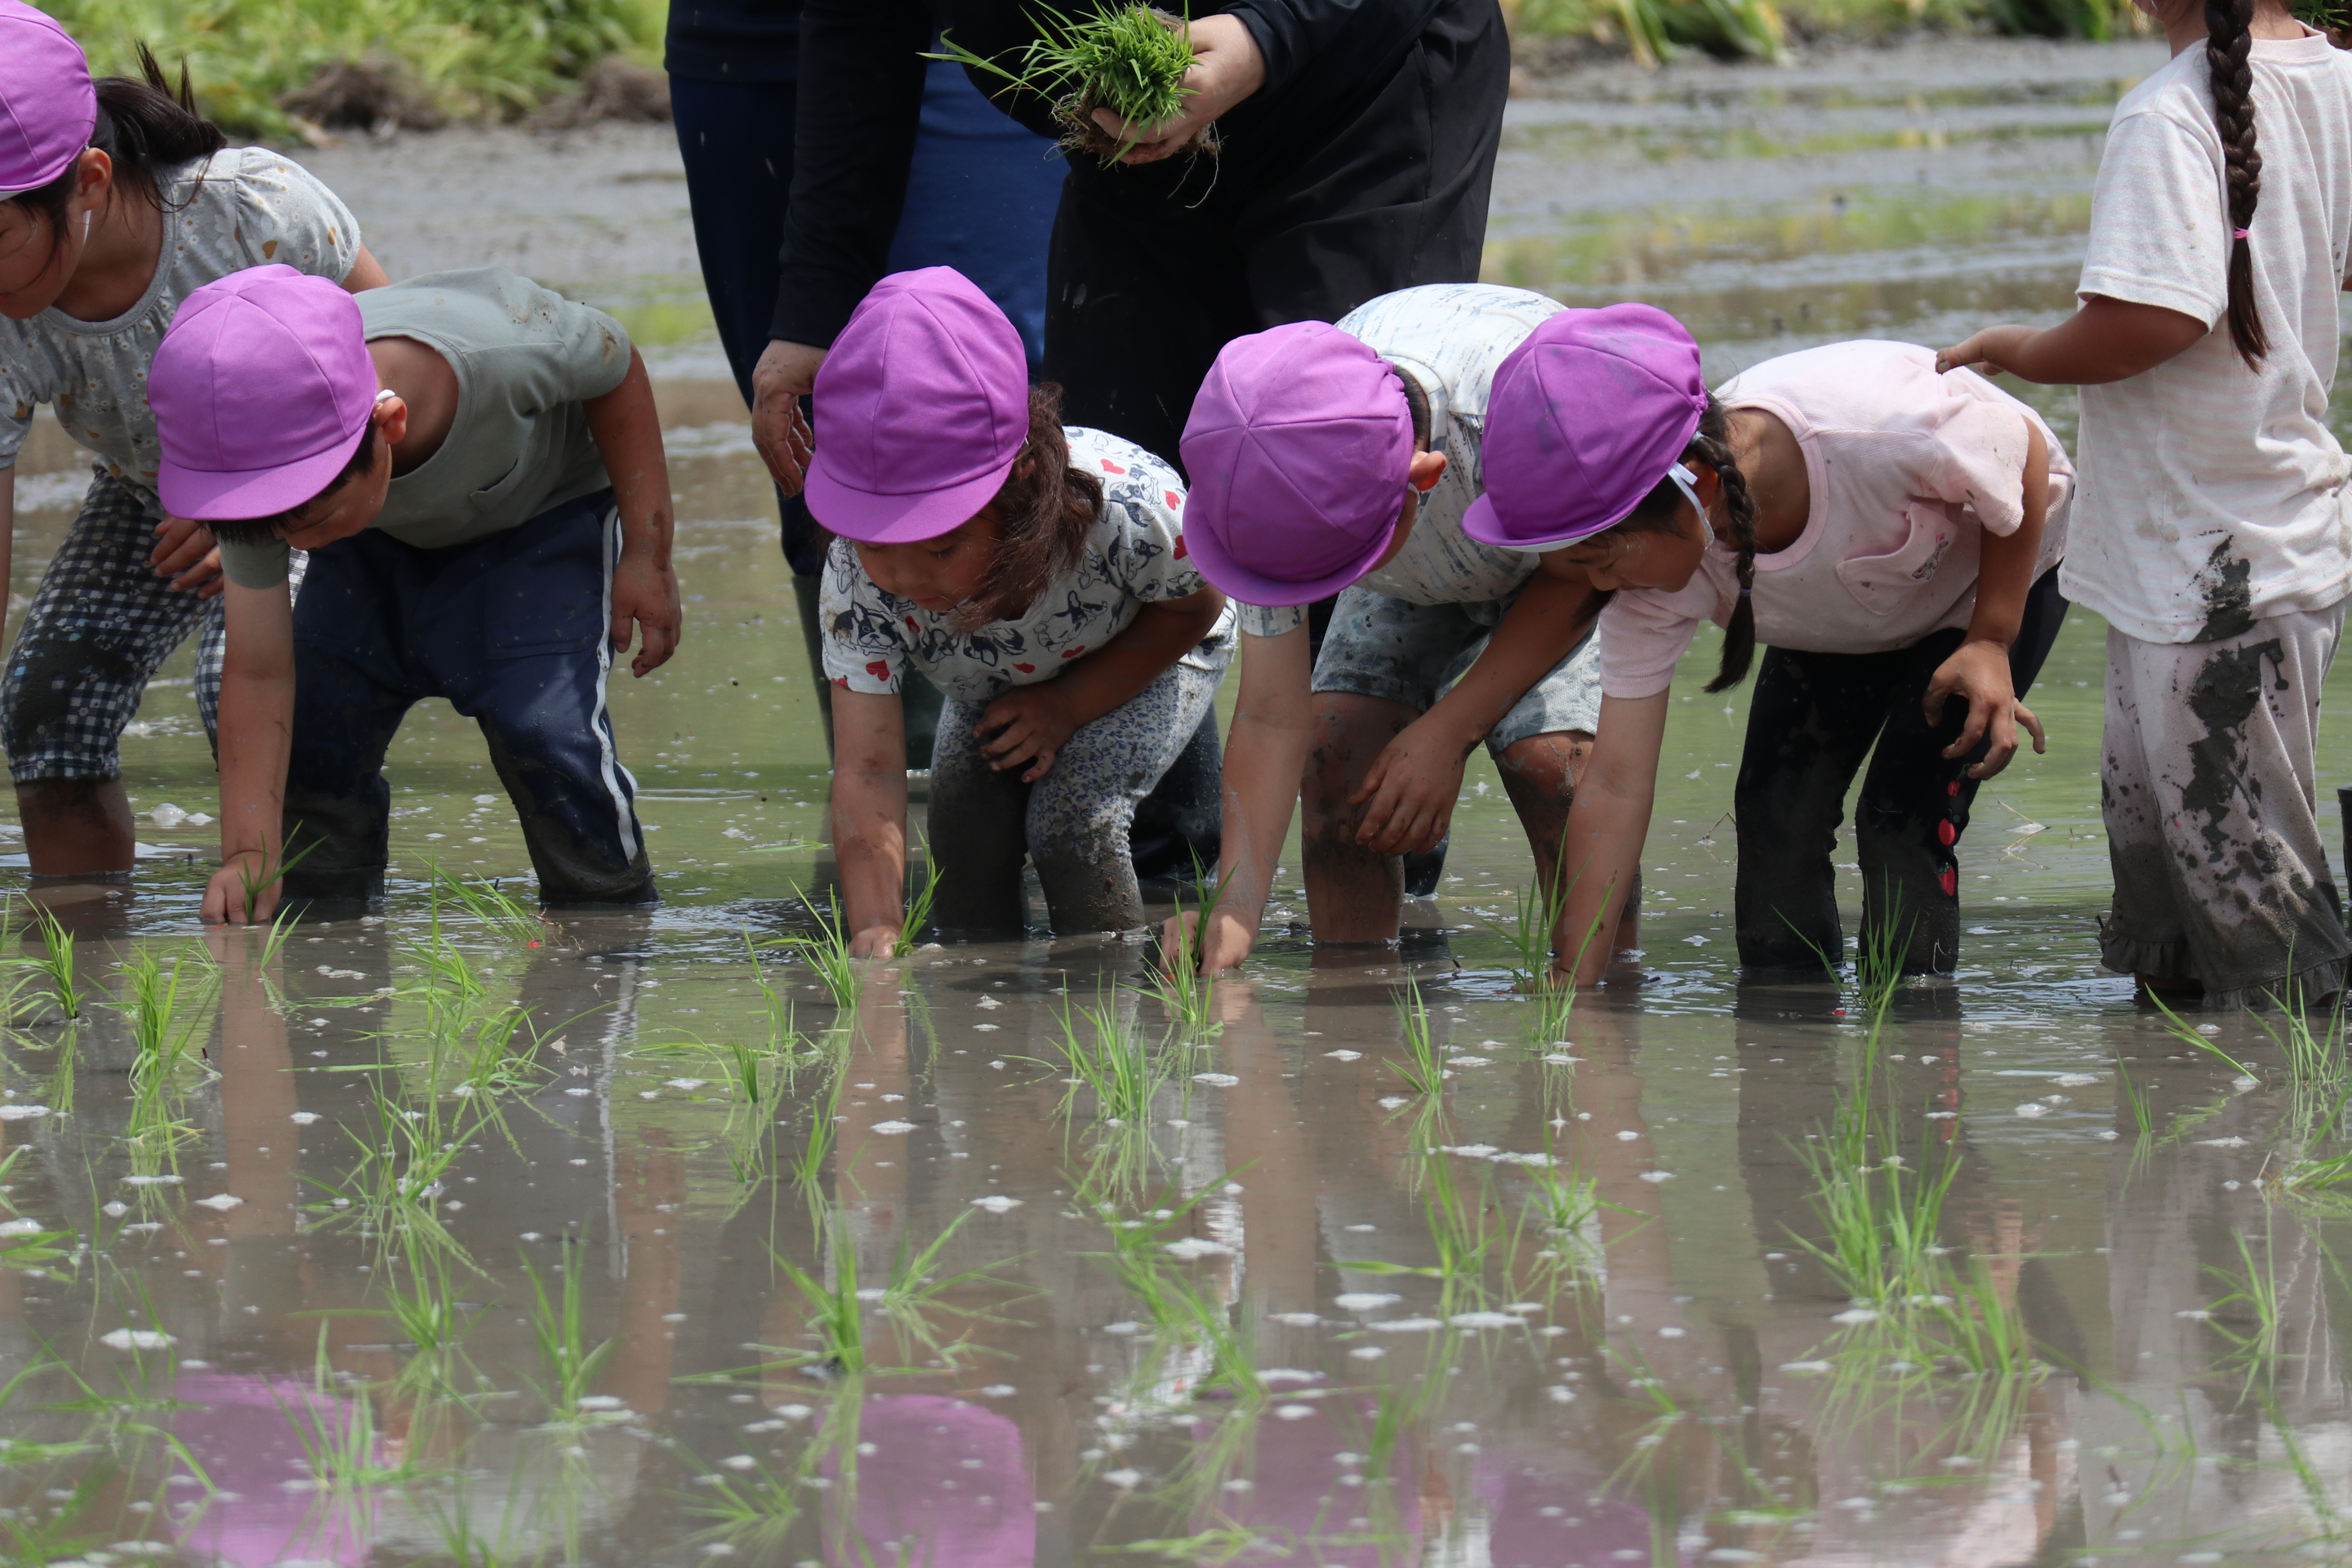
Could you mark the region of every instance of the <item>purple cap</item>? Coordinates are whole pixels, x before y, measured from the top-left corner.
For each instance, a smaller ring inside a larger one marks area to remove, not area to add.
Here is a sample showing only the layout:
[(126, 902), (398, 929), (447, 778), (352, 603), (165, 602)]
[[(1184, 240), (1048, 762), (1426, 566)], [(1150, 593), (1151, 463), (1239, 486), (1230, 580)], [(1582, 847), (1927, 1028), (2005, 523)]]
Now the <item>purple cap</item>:
[(1219, 353), (1195, 400), (1179, 447), (1192, 481), (1186, 505), (1186, 552), (1213, 584), (1247, 604), (1290, 606), (1326, 597), (1364, 575), (1388, 547), (1401, 515), (1413, 448), (1411, 409), (1396, 371), (1367, 344), (1329, 324), (1300, 321), (1234, 340)]
[(91, 143), (98, 103), (84, 51), (55, 19), (19, 0), (0, 0), (0, 200), (39, 188), (59, 176)]
[(288, 510), (317, 496), (340, 474), (365, 435), (380, 383), (366, 345), (359, 304), (341, 286), (280, 263), (239, 271), (198, 288), (180, 305), (152, 361), (147, 389), (162, 449), (157, 489), (167, 511), (194, 520), (258, 518)]
[(857, 306), (814, 378), (817, 447), (808, 471), (805, 496), (811, 512), (828, 531), (863, 543), (896, 544), (937, 537), (960, 526), (986, 506), (1000, 489), (1030, 434), (1029, 387), (1024, 343), (1002, 310), (969, 279), (950, 267), (935, 267), (886, 276)]
[(1622, 522), (1682, 458), (1708, 403), (1696, 343), (1675, 317), (1646, 304), (1624, 303), (1600, 309), (1570, 309), (1547, 319), (1503, 363), (1494, 377), (1481, 452), (1486, 493), (1466, 510), (1462, 528), (1472, 539), (1498, 548), (1528, 550), (1567, 544)]

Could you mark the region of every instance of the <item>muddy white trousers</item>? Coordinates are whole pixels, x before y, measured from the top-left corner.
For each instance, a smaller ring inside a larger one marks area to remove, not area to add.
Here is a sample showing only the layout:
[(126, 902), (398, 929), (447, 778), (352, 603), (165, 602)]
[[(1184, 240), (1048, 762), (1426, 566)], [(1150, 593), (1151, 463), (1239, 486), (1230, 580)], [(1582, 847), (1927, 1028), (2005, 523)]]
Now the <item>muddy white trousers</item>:
[(2115, 886), (2113, 910), (2102, 931), (2103, 963), (2121, 972), (2202, 983), (2207, 1010), (2254, 1005), (2297, 989), (2322, 997), (2339, 988), (2348, 942), (2316, 812), (2315, 747), (2319, 699), (2346, 620), (2346, 603), (2329, 609), (2265, 617), (2240, 636), (2204, 643), (2158, 645), (2109, 629), (2102, 799)]

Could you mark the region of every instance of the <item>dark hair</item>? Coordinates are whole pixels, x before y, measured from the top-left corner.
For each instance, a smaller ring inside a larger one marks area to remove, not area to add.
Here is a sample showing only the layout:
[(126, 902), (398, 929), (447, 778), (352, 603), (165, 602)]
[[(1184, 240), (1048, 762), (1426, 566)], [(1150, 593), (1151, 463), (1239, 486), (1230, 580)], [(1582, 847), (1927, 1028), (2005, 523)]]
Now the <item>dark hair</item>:
[(2253, 291), (2250, 243), (2245, 233), (2252, 226), (2260, 197), (2263, 163), (2257, 142), (2250, 56), (2254, 0), (2206, 0), (2207, 60), (2217, 129), (2224, 150), (2227, 217), (2233, 233), (2227, 272), (2227, 320), (2232, 344), (2251, 369), (2266, 356), (2269, 345)]
[(1402, 387), (1407, 403), (1415, 451), (1430, 451), (1433, 432), (1432, 410), (1426, 391), (1412, 374), (1400, 366), (1391, 365)]
[[(216, 153), (227, 144), (224, 133), (197, 112), (184, 61), (175, 89), (146, 45), (141, 44), (136, 51), (143, 79), (111, 77), (96, 81), (97, 110), (89, 145), (109, 154), (117, 184), (136, 192), (160, 211), (166, 207), (162, 174), (167, 169)], [(62, 230), (69, 199), (79, 177), (78, 159), (51, 182), (9, 199), (47, 220), (53, 253)]]
[(1030, 432), (1008, 478), (992, 500), (1001, 529), (986, 590), (961, 619), (968, 627), (1020, 615), (1033, 604), (1055, 576), (1075, 565), (1081, 557), (1087, 534), (1101, 513), (1105, 494), (1099, 479), (1070, 466), (1067, 439), (1061, 422), (1061, 387), (1047, 384), (1030, 388)]
[(268, 543), (281, 538), (286, 531), (300, 527), (307, 510), (372, 471), (378, 445), (378, 428), (372, 419), (356, 449), (342, 468), (325, 487), (297, 506), (271, 515), (255, 518), (211, 521), (206, 524), (218, 543), (243, 545)]
[[(1755, 642), (1754, 616), (1750, 596), (1757, 544), (1755, 502), (1729, 447), (1727, 417), (1711, 393), (1697, 429), (1682, 456), (1685, 463), (1695, 460), (1715, 471), (1721, 485), (1738, 551), (1737, 574), (1741, 591), (1727, 624), (1718, 671), (1704, 690), (1712, 693), (1727, 689), (1746, 679), (1753, 658)], [(1622, 521), (1612, 527), (1637, 532), (1671, 532), (1685, 498), (1671, 476), (1662, 479)], [(1587, 605), (1586, 617), (1596, 616), (1610, 595), (1598, 593)], [(1699, 526), (1708, 528), (1707, 519), (1702, 515)]]

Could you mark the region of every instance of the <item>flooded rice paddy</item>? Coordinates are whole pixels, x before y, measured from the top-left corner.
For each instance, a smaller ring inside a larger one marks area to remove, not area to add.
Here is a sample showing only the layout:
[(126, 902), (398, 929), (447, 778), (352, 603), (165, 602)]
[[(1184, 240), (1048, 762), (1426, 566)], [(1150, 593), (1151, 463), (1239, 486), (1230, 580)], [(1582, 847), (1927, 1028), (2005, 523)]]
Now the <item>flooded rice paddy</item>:
[[(987, 1568), (1125, 1563), (1559, 1568), (1621, 1563), (2293, 1563), (2352, 1559), (2343, 1052), (2273, 1016), (2165, 1019), (2095, 962), (2106, 878), (2095, 790), (2101, 626), (2077, 612), (2033, 700), (2053, 740), (1985, 792), (1961, 859), (1969, 945), (1956, 986), (1739, 988), (1731, 952), (1729, 791), (1744, 699), (1683, 696), (1648, 858), (1639, 971), (1560, 1011), (1514, 993), (1514, 906), (1528, 861), (1484, 754), (1471, 766), (1444, 884), (1400, 952), (1313, 951), (1295, 879), (1244, 980), (1155, 996), (1145, 946), (1111, 939), (919, 949), (894, 962), (831, 965), (798, 888), (823, 898), (824, 767), (768, 499), (730, 387), (697, 378), (689, 332), (666, 381), (690, 623), (675, 664), (614, 694), (667, 900), (657, 914), (540, 923), (484, 889), (529, 892), (523, 848), (478, 741), (444, 706), (419, 710), (394, 754), (395, 891), (382, 919), (260, 934), (196, 929), (214, 785), (183, 666), (152, 693), (124, 756), (149, 854), (133, 893), (63, 900), (46, 936), (14, 901), (0, 1121), (0, 1559), (21, 1563), (873, 1564)], [(1723, 372), (1800, 343), (1864, 332), (1948, 342), (1979, 321), (2063, 310), (2105, 107), (2155, 51), (1946, 47), (1772, 71), (1599, 75), (1518, 102), (1500, 176), (1490, 274), (1589, 302), (1637, 294), (1685, 313)], [(79, 487), (52, 445), (16, 579), (27, 591)], [(598, 279), (578, 291), (689, 317), (690, 279)], [(396, 271), (399, 191), (345, 183)], [(2323, 779), (2352, 781), (2342, 726), (2325, 735)]]

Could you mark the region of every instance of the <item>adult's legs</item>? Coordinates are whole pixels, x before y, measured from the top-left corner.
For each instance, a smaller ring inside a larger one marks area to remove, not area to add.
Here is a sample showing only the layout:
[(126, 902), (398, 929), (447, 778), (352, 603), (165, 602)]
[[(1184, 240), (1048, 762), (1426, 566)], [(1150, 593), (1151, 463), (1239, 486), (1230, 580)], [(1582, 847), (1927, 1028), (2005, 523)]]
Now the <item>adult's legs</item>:
[(1225, 658), (1211, 669), (1178, 663), (1118, 709), (1078, 728), (1057, 755), (1053, 769), (1030, 790), (1025, 824), (1026, 842), (1045, 894), (1054, 931), (1063, 933), (1134, 930), (1144, 919), (1136, 868), (1129, 853), (1129, 831), (1139, 805), (1198, 733), (1203, 717), (1211, 715)]
[(1848, 786), (1885, 721), (1891, 691), (1902, 674), (1904, 653), (1864, 655), (1812, 654), (1771, 647), (1761, 655), (1735, 789), (1738, 853), (1734, 920), (1741, 965), (1754, 970), (1815, 971), (1842, 966), (1844, 948), (1831, 858)]
[[(1864, 887), (1863, 944), (1900, 951), (1903, 973), (1949, 973), (1957, 965), (1959, 929), (1957, 846), (1968, 825), (1979, 782), (1967, 773), (1990, 750), (1989, 739), (1958, 760), (1942, 756), (1966, 727), (1967, 705), (1957, 699), (1948, 700), (1938, 722), (1927, 722), (1922, 703), (1936, 671), (1960, 644), (1966, 634), (1956, 628), (1936, 633), (1904, 651), (1905, 667), (1890, 695), (1886, 716), (1855, 805), (1856, 845)], [(2029, 691), (2063, 623), (2066, 608), (2053, 568), (2034, 584), (2010, 658), (2012, 687), (2021, 698)]]
[(101, 471), (95, 473), (82, 507), (21, 620), (0, 689), (0, 741), (6, 748), (35, 876), (121, 875), (132, 868), (134, 831), (120, 769), (119, 738), (157, 668), (196, 627), (219, 616), (219, 601), (171, 590), (148, 563), (158, 516), (142, 494)]
[(2113, 914), (2101, 933), (2104, 963), (2148, 979), (2201, 984), (2208, 1010), (2260, 1005), (2269, 998), (2330, 996), (2341, 986), (2348, 941), (2315, 810), (2315, 731), (2320, 691), (2341, 637), (2347, 605), (2326, 610), (2267, 617), (2237, 637), (2196, 644), (2147, 644), (2111, 629), (2103, 801), (2116, 890)]
[(933, 759), (926, 830), (929, 855), (940, 876), (932, 919), (944, 933), (1018, 934), (1027, 924), (1022, 870), (1027, 856), (1026, 818), (1031, 786), (1021, 782), (1017, 769), (999, 773), (990, 768), (971, 731), (984, 705), (949, 699), (943, 705)]

